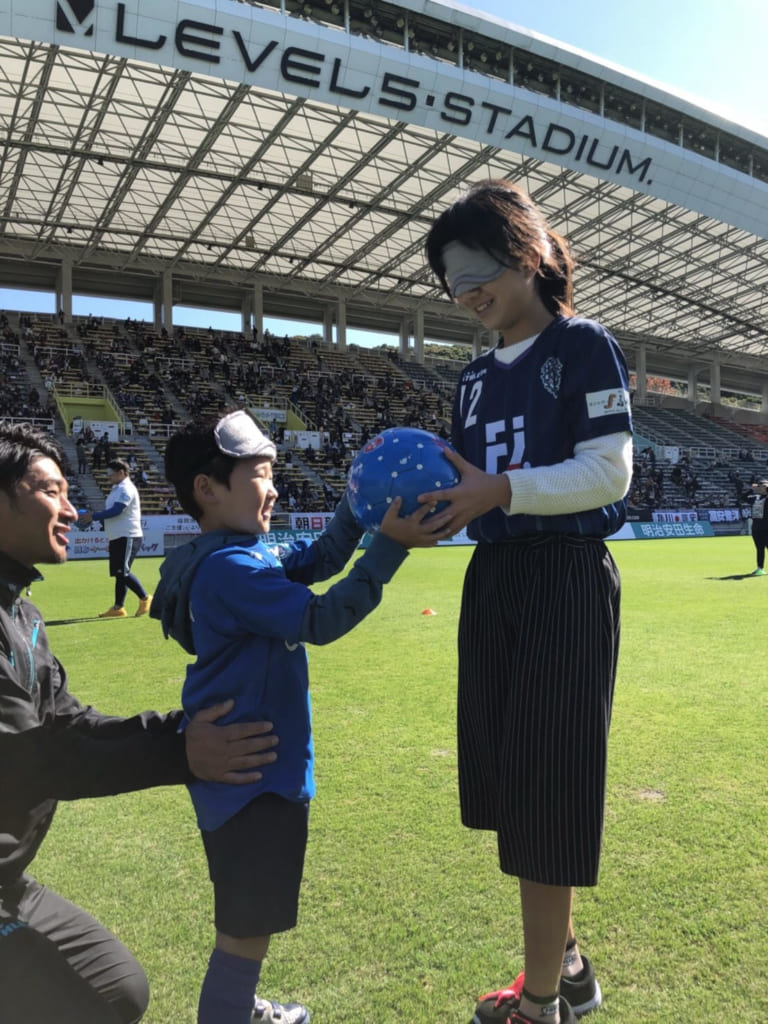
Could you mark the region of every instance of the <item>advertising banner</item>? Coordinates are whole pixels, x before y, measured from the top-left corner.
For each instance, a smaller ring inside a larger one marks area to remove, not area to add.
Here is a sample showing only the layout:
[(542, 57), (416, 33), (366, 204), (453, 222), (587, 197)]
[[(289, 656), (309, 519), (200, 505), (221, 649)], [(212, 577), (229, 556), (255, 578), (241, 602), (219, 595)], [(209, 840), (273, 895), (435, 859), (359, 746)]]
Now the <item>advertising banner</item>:
[[(199, 532), (199, 526), (191, 517), (184, 515), (160, 515), (141, 518), (144, 538), (138, 557), (163, 557), (170, 548), (185, 542)], [(653, 539), (716, 536), (710, 521), (696, 519), (694, 513), (694, 521), (629, 522), (607, 540)], [(300, 540), (313, 541), (319, 537), (332, 517), (331, 512), (291, 513), (289, 528), (272, 530), (264, 538), (267, 544), (281, 545)], [(72, 560), (103, 558), (108, 557), (108, 541), (99, 524), (92, 524), (84, 529), (74, 528), (70, 535), (68, 558)], [(464, 528), (452, 538), (439, 542), (439, 546), (473, 545)], [(739, 510), (713, 510), (711, 516), (715, 522), (731, 518), (733, 512), (738, 520)], [(371, 535), (365, 533), (359, 546), (365, 548), (370, 542)]]
[(697, 522), (671, 523), (664, 522), (644, 523), (632, 523), (631, 526), (635, 539), (669, 539), (710, 537), (715, 536), (712, 526), (709, 522), (695, 521)]
[[(83, 529), (79, 529), (75, 526), (69, 535), (68, 560), (108, 558), (108, 539), (99, 524), (94, 523)], [(142, 519), (143, 541), (138, 557), (161, 557), (165, 552), (165, 541), (166, 529), (154, 521), (162, 519), (174, 519), (178, 517), (159, 517), (150, 516)], [(190, 520), (198, 533), (197, 524)]]
[(699, 517), (697, 510), (693, 509), (685, 510), (672, 510), (654, 511), (652, 515), (652, 521), (656, 523), (696, 522)]

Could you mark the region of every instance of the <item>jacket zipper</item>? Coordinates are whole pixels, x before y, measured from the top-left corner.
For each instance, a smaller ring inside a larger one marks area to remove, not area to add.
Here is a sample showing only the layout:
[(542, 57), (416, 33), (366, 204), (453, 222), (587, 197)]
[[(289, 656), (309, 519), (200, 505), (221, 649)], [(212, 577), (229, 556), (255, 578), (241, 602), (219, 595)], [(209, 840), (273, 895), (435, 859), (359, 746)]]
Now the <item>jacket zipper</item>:
[[(32, 625), (31, 645), (24, 636), (23, 638), (27, 653), (28, 667), (28, 673), (27, 687), (30, 692), (34, 685), (36, 678), (34, 656), (34, 649), (36, 646), (39, 633), (40, 619), (34, 619)], [(12, 606), (12, 621), (16, 622), (17, 614), (17, 606), (15, 602)], [(11, 649), (9, 658), (11, 666), (15, 668), (15, 662), (14, 653)]]

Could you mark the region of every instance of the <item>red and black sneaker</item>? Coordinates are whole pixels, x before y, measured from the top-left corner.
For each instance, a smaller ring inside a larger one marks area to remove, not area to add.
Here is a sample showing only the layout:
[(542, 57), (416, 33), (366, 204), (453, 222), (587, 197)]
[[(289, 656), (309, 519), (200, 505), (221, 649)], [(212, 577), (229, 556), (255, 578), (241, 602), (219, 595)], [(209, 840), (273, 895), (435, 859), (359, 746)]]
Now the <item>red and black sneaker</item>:
[[(602, 1004), (602, 994), (590, 960), (582, 954), (583, 968), (580, 974), (573, 978), (561, 977), (560, 986), (561, 1004), (564, 999), (575, 1018), (580, 1018)], [(524, 973), (521, 973), (509, 987), (489, 993), (481, 997), (476, 1006), (472, 1024), (506, 1024), (510, 1013), (518, 1008), (524, 982)]]
[(510, 1014), (518, 1009), (524, 982), (524, 973), (521, 973), (509, 987), (486, 994), (480, 997), (475, 1008), (472, 1024), (507, 1024)]

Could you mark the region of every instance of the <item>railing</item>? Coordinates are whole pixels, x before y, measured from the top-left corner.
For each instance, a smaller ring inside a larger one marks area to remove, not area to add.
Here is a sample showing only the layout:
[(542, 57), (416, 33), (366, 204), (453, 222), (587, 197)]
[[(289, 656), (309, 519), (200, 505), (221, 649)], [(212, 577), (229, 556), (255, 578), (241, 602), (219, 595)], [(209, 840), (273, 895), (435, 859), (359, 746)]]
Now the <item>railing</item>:
[(3, 423), (11, 425), (23, 424), (28, 425), (45, 430), (50, 433), (55, 433), (55, 424), (53, 419), (34, 417), (19, 417), (7, 416), (2, 418)]
[[(172, 434), (178, 430), (180, 426), (180, 422), (175, 420), (171, 424), (159, 423), (149, 421), (147, 425), (147, 432), (150, 439), (157, 437), (167, 440)], [(144, 433), (144, 428), (140, 422), (140, 429), (137, 429), (137, 432)]]
[(110, 390), (105, 384), (100, 384), (65, 382), (58, 382), (53, 389), (53, 397), (57, 402), (62, 398), (98, 398), (109, 403), (115, 411), (119, 432), (124, 435), (126, 427), (126, 420), (120, 409), (119, 404)]
[(702, 445), (690, 445), (666, 441), (660, 441), (645, 429), (644, 435), (652, 444), (657, 455), (663, 454), (664, 449), (671, 448), (678, 449), (681, 455), (686, 455), (690, 458), (711, 459), (719, 458), (728, 463), (743, 461), (750, 461), (758, 463), (768, 463), (768, 448), (751, 448), (746, 446), (741, 448), (731, 447), (724, 448)]
[[(684, 400), (691, 408), (702, 403), (712, 403), (711, 394), (698, 394), (694, 398), (682, 393), (660, 392), (647, 392), (645, 396), (639, 396), (635, 390), (632, 396), (632, 405), (641, 408), (663, 408), (667, 399)], [(760, 399), (729, 400), (725, 402), (721, 399), (719, 404), (728, 409), (735, 409), (756, 412), (762, 411)]]
[(80, 397), (97, 398), (104, 398), (107, 390), (103, 384), (78, 383), (70, 382), (59, 382), (54, 385), (53, 394), (55, 398), (61, 397), (74, 398)]
[(126, 430), (126, 418), (123, 414), (119, 403), (106, 383), (103, 387), (103, 393), (105, 398), (116, 412), (118, 417), (119, 430), (121, 434), (124, 434)]

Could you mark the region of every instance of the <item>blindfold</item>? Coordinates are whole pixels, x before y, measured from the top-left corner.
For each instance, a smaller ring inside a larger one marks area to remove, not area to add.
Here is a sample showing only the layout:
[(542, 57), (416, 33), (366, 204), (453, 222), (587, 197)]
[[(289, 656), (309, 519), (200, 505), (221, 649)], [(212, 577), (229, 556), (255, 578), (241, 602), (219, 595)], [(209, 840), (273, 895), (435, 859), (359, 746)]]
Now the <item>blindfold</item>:
[(499, 259), (481, 249), (472, 249), (457, 241), (452, 241), (442, 248), (441, 254), (445, 270), (446, 279), (452, 296), (456, 297), (480, 285), (485, 284), (497, 278), (509, 268), (509, 264), (502, 263)]

